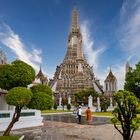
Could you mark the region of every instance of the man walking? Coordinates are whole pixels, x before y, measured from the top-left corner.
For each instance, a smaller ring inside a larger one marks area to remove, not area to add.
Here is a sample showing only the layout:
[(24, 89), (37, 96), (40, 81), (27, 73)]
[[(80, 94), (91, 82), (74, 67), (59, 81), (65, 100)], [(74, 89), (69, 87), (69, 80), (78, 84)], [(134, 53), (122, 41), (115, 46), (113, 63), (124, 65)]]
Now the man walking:
[(79, 106), (77, 114), (78, 114), (78, 120), (79, 124), (81, 124), (81, 120), (82, 112), (81, 106)]

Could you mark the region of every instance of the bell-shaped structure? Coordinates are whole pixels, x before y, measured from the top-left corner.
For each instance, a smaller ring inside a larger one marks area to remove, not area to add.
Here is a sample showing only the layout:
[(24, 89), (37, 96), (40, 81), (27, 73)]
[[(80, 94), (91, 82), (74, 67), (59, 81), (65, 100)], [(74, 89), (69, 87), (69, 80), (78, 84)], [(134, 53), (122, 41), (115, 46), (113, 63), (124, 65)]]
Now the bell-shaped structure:
[(82, 45), (82, 35), (80, 31), (80, 27), (78, 21), (78, 13), (75, 7), (72, 13), (72, 21), (70, 31), (68, 37), (68, 46), (66, 54), (64, 59), (62, 63), (58, 66), (57, 65), (56, 71), (52, 80), (50, 80), (50, 86), (53, 88), (51, 89), (57, 93), (59, 93), (65, 95), (73, 95), (78, 91), (82, 89), (91, 88), (95, 87), (94, 86), (93, 83), (95, 78), (93, 73), (92, 66), (90, 66), (87, 62), (86, 58), (84, 56)]

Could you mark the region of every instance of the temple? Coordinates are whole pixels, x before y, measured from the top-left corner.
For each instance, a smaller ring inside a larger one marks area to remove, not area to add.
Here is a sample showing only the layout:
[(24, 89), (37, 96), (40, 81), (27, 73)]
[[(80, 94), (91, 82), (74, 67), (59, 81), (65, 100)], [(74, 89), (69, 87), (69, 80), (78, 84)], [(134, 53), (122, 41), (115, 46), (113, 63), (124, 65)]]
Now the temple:
[(104, 93), (107, 95), (112, 96), (116, 91), (117, 93), (117, 80), (113, 73), (112, 72), (111, 67), (109, 73), (107, 76), (104, 82), (104, 86), (105, 88)]
[(95, 85), (99, 92), (102, 93), (102, 90), (100, 85), (96, 82), (93, 71), (92, 66), (89, 65), (87, 61), (83, 52), (82, 43), (82, 35), (80, 31), (80, 28), (78, 20), (78, 13), (75, 7), (72, 13), (72, 21), (70, 31), (68, 37), (68, 46), (66, 54), (62, 63), (58, 66), (57, 65), (56, 71), (54, 75), (53, 79), (50, 80), (50, 85), (55, 93), (58, 93), (64, 96), (71, 96), (71, 97), (78, 91), (82, 89), (93, 88), (94, 88), (94, 84)]
[(35, 82), (34, 80), (33, 85), (41, 84), (48, 85), (48, 81), (47, 76), (45, 77), (42, 71), (41, 67), (40, 65), (40, 69), (38, 73), (35, 78)]

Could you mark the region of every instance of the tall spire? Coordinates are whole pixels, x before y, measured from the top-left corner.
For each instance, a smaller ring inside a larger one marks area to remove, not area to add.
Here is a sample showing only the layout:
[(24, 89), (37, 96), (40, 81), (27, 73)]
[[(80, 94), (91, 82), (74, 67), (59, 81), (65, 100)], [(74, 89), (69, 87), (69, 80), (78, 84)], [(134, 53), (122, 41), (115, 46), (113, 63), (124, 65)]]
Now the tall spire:
[(71, 31), (78, 29), (79, 29), (78, 17), (78, 13), (76, 9), (76, 6), (75, 6), (73, 11), (72, 14), (72, 18)]
[(126, 69), (126, 73), (128, 73), (130, 69), (129, 70), (130, 66), (128, 60), (126, 63), (125, 69), (126, 67), (125, 71)]
[(130, 66), (128, 61), (127, 60), (125, 67), (125, 80), (128, 73), (129, 71), (130, 73)]
[(6, 64), (7, 63), (7, 59), (5, 54), (0, 48), (0, 64)]
[(40, 69), (37, 75), (36, 74), (36, 78), (40, 78), (44, 77), (44, 76), (42, 72), (41, 66), (40, 64)]
[(112, 73), (111, 66), (110, 64), (110, 69), (109, 73)]
[(83, 60), (81, 61), (85, 60), (85, 58), (83, 54), (82, 45), (82, 36), (80, 31), (80, 27), (78, 21), (78, 13), (76, 9), (76, 7), (74, 7), (74, 9), (72, 13), (72, 18), (71, 29), (69, 33), (68, 40), (68, 46), (67, 53), (66, 53), (64, 61), (69, 59), (78, 60)]

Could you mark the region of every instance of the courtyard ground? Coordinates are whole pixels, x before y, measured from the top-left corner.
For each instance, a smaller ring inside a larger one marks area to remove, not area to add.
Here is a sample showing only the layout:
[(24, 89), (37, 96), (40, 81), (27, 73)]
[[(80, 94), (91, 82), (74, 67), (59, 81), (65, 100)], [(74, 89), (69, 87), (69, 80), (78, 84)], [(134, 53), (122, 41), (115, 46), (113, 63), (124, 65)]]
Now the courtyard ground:
[[(44, 121), (44, 126), (39, 127), (29, 128), (12, 131), (13, 134), (21, 134), (25, 135), (25, 140), (122, 140), (122, 137), (116, 129), (111, 124), (97, 125), (82, 125), (75, 123), (69, 123), (50, 121)], [(140, 138), (140, 130), (137, 130), (134, 135), (133, 140), (139, 140)]]

